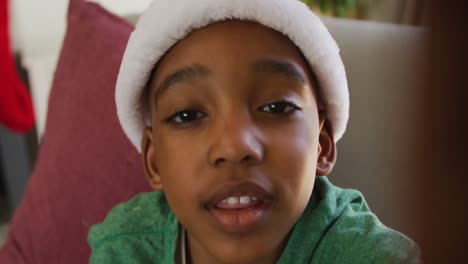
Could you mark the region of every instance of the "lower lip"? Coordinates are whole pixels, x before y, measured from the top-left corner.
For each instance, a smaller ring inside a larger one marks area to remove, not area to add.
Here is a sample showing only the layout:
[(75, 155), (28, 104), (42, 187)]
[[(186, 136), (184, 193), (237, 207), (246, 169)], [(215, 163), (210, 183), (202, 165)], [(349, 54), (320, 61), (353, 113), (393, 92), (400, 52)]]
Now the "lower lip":
[(219, 225), (223, 231), (230, 233), (241, 233), (248, 232), (259, 225), (265, 217), (267, 210), (269, 206), (265, 203), (245, 208), (237, 209), (223, 209), (216, 207), (210, 209), (210, 212), (214, 217), (216, 221)]

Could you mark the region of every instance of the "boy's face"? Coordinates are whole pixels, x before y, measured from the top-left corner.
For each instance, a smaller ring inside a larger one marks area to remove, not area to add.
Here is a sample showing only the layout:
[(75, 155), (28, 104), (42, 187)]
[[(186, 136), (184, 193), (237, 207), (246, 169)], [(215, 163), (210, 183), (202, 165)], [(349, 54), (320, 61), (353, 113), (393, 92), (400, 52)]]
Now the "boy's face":
[(252, 22), (231, 21), (213, 24), (195, 31), (175, 45), (159, 63), (151, 83), (151, 94), (152, 128), (147, 128), (144, 135), (142, 153), (146, 175), (154, 189), (163, 190), (171, 208), (188, 232), (189, 249), (192, 260), (203, 263), (263, 263), (274, 262), (280, 256), (292, 227), (304, 211), (312, 192), (316, 174), (327, 174), (335, 162), (335, 147), (331, 132), (322, 115), (318, 113), (316, 89), (306, 62), (294, 44), (282, 34)]

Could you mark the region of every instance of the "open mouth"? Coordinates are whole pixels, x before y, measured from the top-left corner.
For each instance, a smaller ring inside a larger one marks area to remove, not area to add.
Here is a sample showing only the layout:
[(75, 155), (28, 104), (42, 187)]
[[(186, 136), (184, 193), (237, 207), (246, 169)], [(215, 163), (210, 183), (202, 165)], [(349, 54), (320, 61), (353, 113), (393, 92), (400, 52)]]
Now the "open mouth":
[(239, 233), (248, 232), (257, 227), (264, 221), (273, 199), (271, 194), (260, 186), (254, 183), (247, 182), (245, 183), (224, 186), (212, 196), (212, 198), (207, 202), (205, 207), (213, 217), (218, 227), (219, 227), (224, 231), (230, 233)]

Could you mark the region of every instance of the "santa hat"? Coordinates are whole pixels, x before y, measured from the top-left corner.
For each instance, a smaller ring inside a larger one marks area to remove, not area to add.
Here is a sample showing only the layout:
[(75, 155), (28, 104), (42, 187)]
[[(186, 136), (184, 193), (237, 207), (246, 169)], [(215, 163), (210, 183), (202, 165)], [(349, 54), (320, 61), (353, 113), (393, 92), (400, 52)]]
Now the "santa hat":
[(148, 126), (147, 122), (148, 110), (142, 99), (142, 95), (152, 71), (159, 59), (175, 44), (193, 31), (213, 23), (232, 19), (253, 21), (280, 32), (291, 39), (302, 52), (318, 79), (321, 99), (326, 111), (327, 118), (331, 123), (334, 135), (335, 141), (339, 140), (345, 132), (349, 114), (349, 96), (345, 71), (339, 52), (338, 46), (320, 19), (305, 4), (298, 0), (154, 0), (140, 18), (128, 42), (121, 66), (116, 86), (116, 92), (115, 96), (118, 118), (125, 133), (137, 150), (141, 153), (141, 142), (144, 128)]

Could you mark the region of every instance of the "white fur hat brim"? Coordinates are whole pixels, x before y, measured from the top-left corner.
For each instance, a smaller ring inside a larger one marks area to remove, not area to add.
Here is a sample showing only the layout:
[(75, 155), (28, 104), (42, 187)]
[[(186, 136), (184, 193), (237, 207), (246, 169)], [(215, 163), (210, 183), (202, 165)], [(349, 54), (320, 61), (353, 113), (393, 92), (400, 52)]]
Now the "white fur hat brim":
[(321, 100), (326, 109), (327, 118), (331, 123), (333, 129), (335, 141), (339, 140), (345, 132), (349, 114), (349, 96), (345, 71), (339, 52), (338, 46), (320, 19), (303, 3), (298, 0), (168, 0), (154, 0), (140, 18), (130, 38), (126, 48), (117, 81), (115, 97), (118, 117), (124, 131), (137, 150), (141, 153), (141, 142), (144, 129), (147, 125), (145, 121), (147, 114), (141, 96), (145, 88), (152, 70), (158, 61), (173, 45), (194, 30), (215, 22), (232, 19), (253, 21), (278, 31), (289, 37), (299, 48), (309, 63), (319, 82)]

